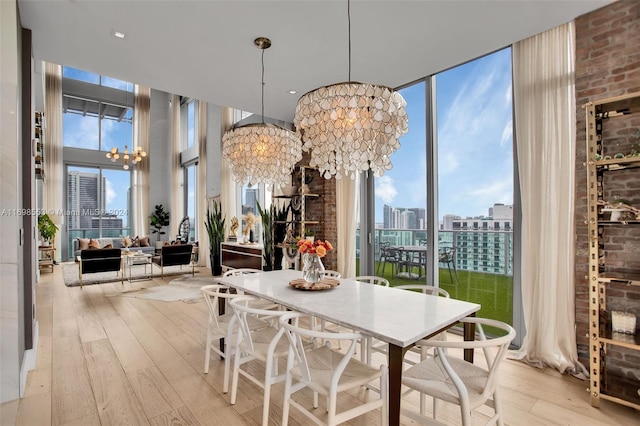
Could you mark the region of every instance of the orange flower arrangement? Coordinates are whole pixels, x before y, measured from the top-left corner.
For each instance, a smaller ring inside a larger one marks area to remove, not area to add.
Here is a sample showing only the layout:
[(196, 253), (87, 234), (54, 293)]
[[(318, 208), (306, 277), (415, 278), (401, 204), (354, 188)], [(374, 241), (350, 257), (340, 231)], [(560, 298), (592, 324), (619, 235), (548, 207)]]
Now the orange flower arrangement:
[(319, 239), (314, 242), (304, 239), (302, 239), (297, 242), (298, 248), (298, 252), (301, 253), (315, 254), (320, 257), (324, 257), (328, 251), (333, 250), (333, 247), (329, 241), (325, 240), (324, 241)]

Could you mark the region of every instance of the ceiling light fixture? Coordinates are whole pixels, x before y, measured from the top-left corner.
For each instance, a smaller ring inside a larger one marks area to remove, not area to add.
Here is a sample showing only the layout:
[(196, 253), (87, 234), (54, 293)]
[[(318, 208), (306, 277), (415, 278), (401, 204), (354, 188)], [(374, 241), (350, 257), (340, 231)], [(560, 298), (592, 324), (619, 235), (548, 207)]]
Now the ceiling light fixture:
[(106, 154), (106, 157), (110, 159), (112, 162), (116, 162), (121, 156), (123, 162), (123, 170), (129, 170), (129, 160), (134, 166), (147, 156), (147, 152), (143, 151), (141, 147), (137, 147), (132, 151), (130, 153), (126, 144), (123, 149), (122, 156), (119, 152), (117, 147), (112, 148), (111, 151)]
[(126, 37), (125, 33), (119, 31), (113, 30), (112, 35), (117, 38), (124, 39)]
[(264, 51), (271, 46), (271, 41), (264, 37), (259, 37), (254, 40), (254, 44), (262, 51), (262, 122), (235, 127), (224, 134), (222, 140), (223, 145), (222, 154), (229, 161), (233, 179), (239, 183), (246, 183), (248, 179), (250, 184), (260, 183), (282, 186), (290, 182), (292, 169), (302, 157), (301, 142), (294, 132), (273, 124), (265, 124), (264, 119)]
[[(115, 162), (122, 157), (123, 165), (123, 170), (130, 170), (129, 162), (134, 166), (140, 162), (148, 155), (140, 146), (138, 146), (130, 152), (127, 145), (124, 145), (124, 150), (121, 155), (117, 147), (112, 148), (108, 153), (107, 151), (106, 157), (112, 161), (110, 162)], [(127, 87), (126, 92), (125, 107), (124, 105), (125, 110), (122, 117), (126, 116), (128, 108), (128, 94), (129, 92)]]
[(399, 93), (388, 87), (351, 81), (351, 34), (350, 1), (347, 1), (349, 70), (348, 81), (318, 88), (302, 96), (297, 103), (294, 119), (294, 124), (301, 135), (305, 152), (310, 151), (310, 166), (317, 167), (322, 175), (328, 179), (334, 175), (337, 180), (347, 175), (354, 179), (357, 173), (371, 169), (379, 177), (392, 168), (390, 157), (400, 146), (399, 138), (408, 131), (408, 120), (405, 100)]

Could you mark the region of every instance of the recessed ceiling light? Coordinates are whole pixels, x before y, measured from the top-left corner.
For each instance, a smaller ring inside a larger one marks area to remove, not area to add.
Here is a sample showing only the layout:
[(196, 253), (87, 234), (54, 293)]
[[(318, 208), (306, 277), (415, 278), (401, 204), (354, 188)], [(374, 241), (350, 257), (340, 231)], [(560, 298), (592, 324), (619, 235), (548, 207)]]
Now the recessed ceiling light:
[(289, 90), (288, 93), (292, 95), (296, 94), (298, 92), (295, 90)]
[(113, 36), (118, 38), (123, 39), (125, 38), (125, 33), (119, 31), (113, 30), (112, 33)]

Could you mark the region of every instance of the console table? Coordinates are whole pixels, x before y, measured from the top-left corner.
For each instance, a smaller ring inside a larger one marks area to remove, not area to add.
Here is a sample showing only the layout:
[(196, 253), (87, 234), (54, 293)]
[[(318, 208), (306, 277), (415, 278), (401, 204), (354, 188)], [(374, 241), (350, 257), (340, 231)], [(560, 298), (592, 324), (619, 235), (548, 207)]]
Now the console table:
[(234, 242), (223, 242), (221, 245), (221, 264), (223, 268), (232, 269), (243, 268), (262, 269), (263, 249), (262, 245), (252, 244), (245, 244)]
[(52, 272), (53, 272), (55, 253), (56, 249), (52, 246), (39, 246), (38, 248), (40, 256), (38, 263), (40, 270), (50, 267)]

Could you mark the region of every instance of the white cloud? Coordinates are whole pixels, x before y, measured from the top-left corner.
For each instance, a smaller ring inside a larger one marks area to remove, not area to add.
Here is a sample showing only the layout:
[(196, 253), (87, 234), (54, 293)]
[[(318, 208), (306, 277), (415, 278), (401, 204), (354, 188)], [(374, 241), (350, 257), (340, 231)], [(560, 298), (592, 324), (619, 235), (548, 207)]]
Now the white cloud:
[(380, 177), (375, 180), (375, 196), (381, 199), (385, 203), (392, 203), (397, 194), (397, 191), (395, 187), (393, 179), (389, 176), (385, 175)]
[(510, 141), (512, 136), (513, 131), (513, 127), (512, 122), (510, 119), (505, 125), (504, 129), (503, 130), (500, 145), (504, 146), (506, 142)]
[(111, 205), (112, 201), (116, 198), (117, 195), (110, 180), (105, 178), (106, 185), (105, 192), (106, 202), (107, 206)]

